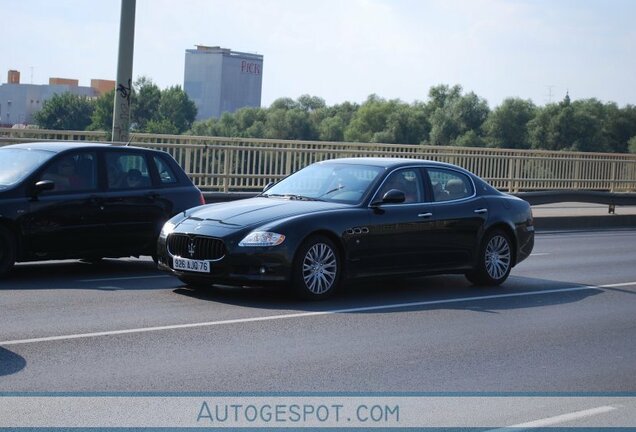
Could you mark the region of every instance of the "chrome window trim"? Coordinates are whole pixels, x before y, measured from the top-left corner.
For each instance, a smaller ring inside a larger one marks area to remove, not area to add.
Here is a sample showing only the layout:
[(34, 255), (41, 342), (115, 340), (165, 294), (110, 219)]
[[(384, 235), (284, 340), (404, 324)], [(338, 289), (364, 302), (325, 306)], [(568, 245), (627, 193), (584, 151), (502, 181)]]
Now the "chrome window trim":
[[(422, 165), (413, 165), (411, 166), (406, 166), (398, 167), (390, 171), (376, 189), (370, 201), (369, 200), (368, 208), (373, 208), (372, 204), (379, 192), (382, 188), (387, 180), (394, 172), (406, 169), (420, 169), (426, 167)], [(386, 204), (382, 207), (395, 206), (406, 206), (419, 205), (426, 204), (426, 201), (419, 201), (421, 202), (407, 203)], [(426, 190), (424, 190), (424, 195), (426, 195)], [(420, 175), (420, 180), (423, 180), (421, 176)], [(422, 185), (425, 189), (424, 185)]]
[[(473, 194), (469, 196), (461, 198), (451, 200), (439, 201), (431, 201), (430, 204), (439, 204), (452, 203), (469, 200), (477, 196), (476, 190), (476, 186), (472, 176), (457, 169), (447, 167), (425, 166), (428, 176), (428, 169), (444, 170), (449, 171), (453, 171), (468, 178), (473, 188)], [(431, 181), (429, 176), (429, 182)], [(434, 195), (432, 198), (434, 199)]]
[[(444, 166), (444, 167), (423, 164), (421, 165), (409, 165), (395, 168), (387, 174), (381, 184), (377, 187), (375, 192), (367, 207), (370, 208), (375, 208), (371, 205), (374, 201), (379, 192), (386, 181), (394, 172), (404, 169), (425, 169), (428, 176), (428, 169), (434, 169), (452, 171), (456, 172), (469, 178), (473, 188), (473, 194), (467, 197), (452, 200), (440, 201), (434, 201), (434, 197), (430, 197), (433, 201), (423, 201), (412, 203), (408, 203), (386, 204), (382, 205), (383, 208), (387, 207), (402, 206), (400, 207), (418, 205), (429, 205), (453, 203), (469, 200), (477, 196), (476, 190), (477, 190), (474, 180), (470, 174), (463, 172), (459, 169)], [(430, 176), (428, 181), (430, 182)], [(424, 190), (426, 196), (426, 189), (425, 191)]]

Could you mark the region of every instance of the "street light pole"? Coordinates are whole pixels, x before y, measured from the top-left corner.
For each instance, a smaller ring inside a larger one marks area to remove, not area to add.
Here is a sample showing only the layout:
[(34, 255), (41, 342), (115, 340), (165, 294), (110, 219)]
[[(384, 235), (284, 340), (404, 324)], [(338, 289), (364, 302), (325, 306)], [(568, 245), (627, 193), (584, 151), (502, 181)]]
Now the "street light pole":
[(128, 142), (130, 119), (130, 109), (132, 86), (133, 53), (134, 45), (134, 37), (135, 15), (136, 0), (122, 0), (121, 6), (121, 10), (117, 72), (116, 87), (114, 105), (112, 135), (112, 141), (117, 142)]

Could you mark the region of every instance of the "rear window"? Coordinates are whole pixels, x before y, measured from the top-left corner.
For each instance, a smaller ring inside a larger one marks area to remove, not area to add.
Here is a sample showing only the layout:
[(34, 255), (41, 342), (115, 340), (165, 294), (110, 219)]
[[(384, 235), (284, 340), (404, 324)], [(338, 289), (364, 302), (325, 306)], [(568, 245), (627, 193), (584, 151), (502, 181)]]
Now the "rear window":
[(456, 200), (471, 197), (474, 193), (472, 183), (467, 176), (459, 172), (451, 170), (434, 168), (428, 168), (427, 170), (433, 190), (434, 199), (436, 202)]
[(178, 180), (173, 170), (168, 163), (158, 156), (156, 155), (153, 157), (158, 171), (161, 184), (165, 185), (176, 184)]
[(118, 152), (106, 152), (107, 179), (108, 189), (136, 189), (148, 187), (152, 184), (145, 156), (141, 154)]

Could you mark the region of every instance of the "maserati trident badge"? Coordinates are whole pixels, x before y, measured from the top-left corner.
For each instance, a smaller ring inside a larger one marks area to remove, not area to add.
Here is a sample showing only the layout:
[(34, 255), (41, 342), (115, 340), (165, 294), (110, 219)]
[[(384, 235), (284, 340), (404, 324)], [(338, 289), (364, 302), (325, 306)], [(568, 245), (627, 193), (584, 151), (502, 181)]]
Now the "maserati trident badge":
[(191, 258), (193, 258), (196, 250), (196, 247), (193, 240), (190, 240), (188, 244), (188, 246), (187, 250)]

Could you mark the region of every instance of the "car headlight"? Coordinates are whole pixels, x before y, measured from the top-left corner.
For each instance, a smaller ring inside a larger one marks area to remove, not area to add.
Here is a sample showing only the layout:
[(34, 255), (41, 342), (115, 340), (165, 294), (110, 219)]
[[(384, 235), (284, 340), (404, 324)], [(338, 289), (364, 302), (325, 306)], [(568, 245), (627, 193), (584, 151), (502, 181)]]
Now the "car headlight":
[(160, 237), (166, 237), (173, 232), (176, 226), (176, 224), (170, 221), (167, 221), (163, 226), (160, 235)]
[(248, 234), (244, 239), (239, 242), (239, 246), (246, 247), (254, 247), (273, 246), (280, 245), (285, 240), (285, 236), (281, 234), (272, 232), (255, 231)]

